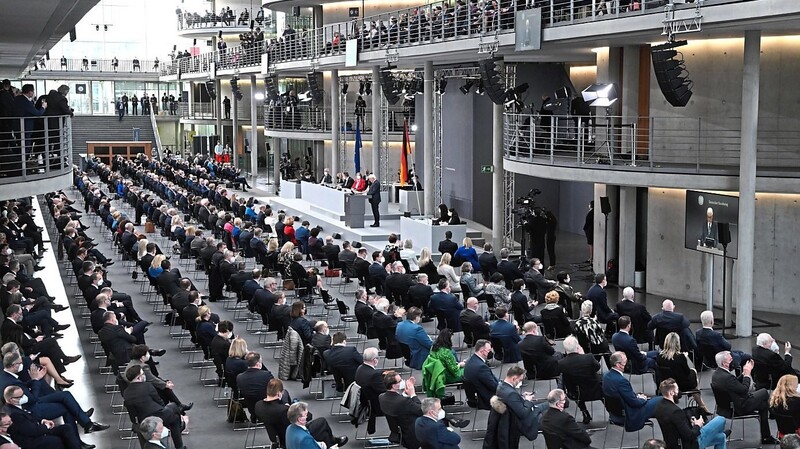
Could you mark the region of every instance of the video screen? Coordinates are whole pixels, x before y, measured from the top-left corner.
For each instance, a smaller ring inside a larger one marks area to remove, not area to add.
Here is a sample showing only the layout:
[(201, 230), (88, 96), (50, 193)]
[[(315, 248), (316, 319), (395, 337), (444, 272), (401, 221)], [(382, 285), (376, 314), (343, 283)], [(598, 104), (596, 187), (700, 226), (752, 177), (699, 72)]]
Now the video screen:
[(728, 224), (730, 231), (730, 242), (727, 246), (727, 257), (738, 258), (738, 221), (739, 198), (735, 196), (723, 195), (699, 191), (686, 190), (685, 248), (694, 250), (722, 255), (723, 251), (723, 246), (720, 239), (719, 223)]

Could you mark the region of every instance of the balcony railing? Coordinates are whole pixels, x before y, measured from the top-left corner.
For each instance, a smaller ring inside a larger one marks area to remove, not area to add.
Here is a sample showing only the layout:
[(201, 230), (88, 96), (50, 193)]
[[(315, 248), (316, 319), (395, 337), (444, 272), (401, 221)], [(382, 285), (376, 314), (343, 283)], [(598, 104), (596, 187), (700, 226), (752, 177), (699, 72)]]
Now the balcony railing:
[[(504, 121), (504, 150), (506, 159), (545, 165), (576, 166), (591, 164), (593, 168), (610, 167), (628, 169), (685, 173), (738, 173), (741, 130), (741, 118), (611, 117), (591, 117), (514, 114), (506, 113)], [(800, 121), (793, 119), (782, 122), (759, 120), (757, 166), (761, 170), (784, 171), (800, 168), (800, 155), (796, 150), (800, 142)]]
[(31, 66), (32, 70), (68, 71), (73, 72), (132, 72), (159, 73), (160, 68), (163, 63), (157, 60), (143, 60), (133, 59), (129, 60), (101, 59), (71, 59), (61, 58), (59, 59), (42, 60), (38, 63)]
[[(294, 108), (290, 107), (273, 105), (264, 107), (264, 113), (266, 117), (265, 124), (267, 129), (278, 130), (298, 130), (331, 131), (331, 108), (320, 108), (311, 106), (301, 105)], [(409, 115), (410, 126), (414, 124), (415, 115), (398, 107), (389, 109), (388, 132), (393, 133), (402, 133), (404, 118)], [(356, 132), (356, 116), (351, 111), (341, 123), (342, 131), (348, 133)], [(361, 119), (360, 131), (364, 134), (372, 133), (372, 111), (365, 111)], [(413, 134), (413, 130), (409, 128), (409, 132)]]
[(5, 148), (0, 157), (0, 184), (16, 183), (51, 178), (70, 173), (72, 169), (72, 141), (71, 116), (50, 116), (46, 117), (0, 118), (0, 147)]
[(272, 15), (265, 15), (262, 9), (253, 16), (251, 11), (247, 11), (246, 16), (244, 11), (231, 10), (223, 12), (217, 13), (206, 11), (203, 15), (196, 12), (181, 12), (177, 14), (179, 31), (209, 28), (233, 28), (250, 27), (251, 18), (258, 27), (269, 26), (272, 24)]

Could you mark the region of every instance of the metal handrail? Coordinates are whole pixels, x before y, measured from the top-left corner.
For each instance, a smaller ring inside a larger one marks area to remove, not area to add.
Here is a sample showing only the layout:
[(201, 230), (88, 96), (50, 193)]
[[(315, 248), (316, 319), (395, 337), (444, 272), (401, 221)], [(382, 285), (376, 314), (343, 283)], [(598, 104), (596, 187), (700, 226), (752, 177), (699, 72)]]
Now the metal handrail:
[(40, 60), (38, 64), (34, 64), (30, 67), (33, 71), (42, 70), (76, 72), (118, 72), (125, 73), (130, 72), (155, 73), (159, 73), (163, 62), (157, 60), (121, 59), (115, 60), (111, 59), (83, 58), (79, 59), (59, 58), (60, 59)]
[[(644, 170), (665, 170), (696, 173), (703, 171), (729, 172), (738, 171), (741, 140), (741, 118), (704, 117), (698, 118), (673, 117), (569, 116), (506, 113), (504, 119), (504, 154), (507, 159), (537, 164), (579, 166), (592, 163), (596, 167), (623, 167)], [(758, 168), (763, 169), (795, 169), (800, 167), (800, 154), (795, 150), (800, 143), (800, 130), (778, 123), (760, 121), (758, 133)]]
[[(266, 129), (279, 130), (300, 130), (331, 131), (331, 109), (302, 104), (295, 107), (290, 107), (273, 104), (263, 106)], [(414, 123), (415, 115), (400, 107), (390, 107), (388, 111), (389, 117), (388, 124), (390, 133), (399, 133), (403, 131), (403, 118), (410, 113), (410, 124)], [(360, 132), (365, 133), (371, 133), (372, 119), (372, 111), (365, 111), (360, 119)], [(356, 128), (356, 115), (352, 112), (341, 125), (341, 131), (345, 133), (354, 133)], [(409, 132), (413, 134), (411, 128)]]
[(9, 184), (56, 177), (70, 173), (72, 169), (72, 141), (71, 116), (48, 116), (46, 117), (22, 117), (0, 118), (0, 144), (5, 150), (0, 156), (0, 184)]
[(272, 15), (264, 14), (261, 8), (261, 17), (257, 12), (254, 16), (250, 10), (246, 18), (242, 16), (243, 11), (234, 10), (230, 10), (230, 14), (220, 14), (213, 12), (206, 11), (204, 15), (194, 12), (183, 11), (177, 10), (178, 31), (208, 28), (240, 28), (245, 27), (249, 28), (251, 19), (259, 26), (269, 26), (272, 22)]
[(163, 150), (161, 141), (155, 116), (154, 108), (150, 107), (150, 120), (151, 126), (153, 130), (155, 143), (154, 142), (157, 153), (159, 159), (163, 158)]

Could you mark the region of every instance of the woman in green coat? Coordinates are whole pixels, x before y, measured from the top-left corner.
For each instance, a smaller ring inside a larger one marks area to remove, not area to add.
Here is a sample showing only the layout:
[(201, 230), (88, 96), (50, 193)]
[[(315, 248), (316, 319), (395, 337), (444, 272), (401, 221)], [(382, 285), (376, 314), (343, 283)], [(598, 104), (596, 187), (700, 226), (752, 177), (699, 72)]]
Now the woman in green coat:
[(463, 378), (465, 362), (457, 362), (452, 346), (452, 332), (448, 329), (443, 329), (438, 336), (433, 344), (428, 358), (438, 360), (444, 368), (445, 383), (448, 384), (461, 382)]

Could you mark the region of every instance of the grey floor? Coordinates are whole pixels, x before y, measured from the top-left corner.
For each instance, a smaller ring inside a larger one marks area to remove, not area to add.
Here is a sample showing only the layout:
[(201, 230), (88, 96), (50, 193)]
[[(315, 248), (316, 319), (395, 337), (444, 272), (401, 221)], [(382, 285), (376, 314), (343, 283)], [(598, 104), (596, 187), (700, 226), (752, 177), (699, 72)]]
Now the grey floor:
[[(83, 439), (102, 448), (127, 448), (129, 443), (120, 438), (125, 432), (118, 432), (119, 416), (112, 414), (112, 395), (104, 392), (105, 377), (99, 374), (99, 367), (104, 361), (92, 357), (94, 346), (89, 341), (91, 330), (86, 330), (77, 306), (83, 300), (81, 295), (74, 296), (74, 289), (62, 265), (59, 279), (54, 267), (58, 266), (52, 248), (45, 261), (48, 268), (37, 274), (46, 280), (50, 292), (63, 304), (67, 297), (72, 308), (56, 316), (60, 321), (78, 323), (67, 331), (67, 338), (61, 340), (68, 355), (80, 350), (84, 357), (82, 361), (70, 366), (67, 375), (78, 382), (71, 390), (85, 408), (93, 407), (97, 409), (95, 416), (99, 421), (111, 424), (112, 428), (104, 432), (88, 435)], [(168, 353), (159, 359), (162, 377), (173, 380), (179, 397), (185, 402), (194, 401), (195, 407), (190, 411), (189, 434), (183, 439), (188, 448), (245, 448), (246, 431), (232, 431), (232, 425), (226, 422), (225, 409), (217, 407), (213, 400), (214, 388), (203, 386), (199, 380), (200, 372), (189, 367), (187, 355), (180, 352), (177, 340), (170, 338), (168, 327), (154, 323), (146, 335), (148, 345), (152, 348), (164, 348)], [(158, 323), (158, 317), (140, 292), (140, 281), (131, 280), (131, 269), (123, 266), (106, 236), (107, 231), (88, 215), (82, 221), (92, 227), (87, 231), (95, 240), (103, 253), (118, 261), (108, 271), (115, 290), (129, 293), (133, 299), (142, 318)], [(571, 271), (575, 286), (585, 293), (591, 278), (590, 266), (579, 262), (586, 258), (587, 250), (582, 236), (561, 234), (558, 241), (560, 262), (557, 269)], [(364, 443), (354, 437), (364, 435), (364, 426), (356, 430), (348, 423), (339, 423), (337, 417), (331, 417), (331, 401), (318, 401), (298, 382), (286, 382), (287, 390), (296, 398), (309, 401), (315, 417), (327, 416), (336, 434), (350, 436), (348, 447), (362, 447)], [(782, 324), (782, 326), (756, 329), (760, 332), (771, 332), (779, 340), (790, 339), (797, 335), (798, 325), (793, 316), (756, 313), (756, 317)], [(247, 339), (250, 349), (260, 351), (269, 369), (277, 374), (278, 362), (271, 349), (259, 349), (258, 336), (246, 332), (246, 323), (237, 322), (235, 333)], [(734, 427), (733, 437), (745, 436), (745, 441), (729, 443), (729, 447), (757, 447), (760, 441), (756, 421), (744, 422), (744, 433), (738, 420)], [(620, 428), (592, 432), (593, 446), (598, 447), (620, 447)], [(693, 321), (699, 321), (699, 313), (703, 310), (702, 305), (678, 301), (676, 310), (685, 314)], [(658, 313), (663, 298), (638, 291), (636, 300), (646, 304), (651, 313)], [(713, 410), (713, 399), (709, 385), (711, 372), (701, 373), (701, 387), (704, 400)], [(341, 298), (352, 307), (355, 285), (351, 283), (345, 291), (340, 292), (338, 286), (330, 286), (333, 296)], [(482, 433), (463, 432), (461, 447), (474, 449), (482, 446), (482, 441), (472, 441)], [(591, 408), (595, 420), (589, 427), (604, 427), (605, 415), (599, 402)], [(651, 396), (656, 388), (648, 378), (642, 386), (640, 379), (634, 379), (634, 388)], [(207, 291), (205, 276), (190, 273), (184, 266), (179, 266), (183, 274), (192, 276), (199, 289)], [(523, 387), (529, 390), (535, 388), (538, 397), (544, 397), (550, 387), (545, 381)], [(750, 351), (755, 338), (733, 340), (734, 348)], [(220, 303), (214, 303), (211, 308), (224, 319), (233, 320), (233, 311), (225, 310)], [(543, 437), (529, 443), (523, 436), (522, 447), (544, 447)], [(637, 446), (637, 435), (626, 434), (623, 447)], [(478, 427), (485, 427), (488, 412), (480, 411), (477, 416)], [(608, 295), (612, 304), (620, 295), (620, 289), (611, 286)], [(153, 235), (154, 240), (167, 252), (171, 245), (161, 238)], [(379, 419), (378, 435), (385, 435), (387, 431), (384, 419)], [(262, 428), (256, 435), (261, 445), (268, 441)], [(67, 193), (77, 200), (76, 206), (83, 206), (76, 191), (71, 190)], [(642, 442), (651, 436), (651, 431), (643, 430), (639, 435)], [(331, 312), (328, 322), (337, 322), (339, 313)], [(115, 201), (115, 207), (131, 211), (128, 206)], [(433, 323), (427, 323), (425, 328), (433, 334)], [(355, 325), (346, 332), (355, 338)], [(656, 438), (661, 435), (657, 423), (654, 430)], [(325, 391), (333, 390), (328, 380)], [(127, 423), (127, 416), (123, 415), (123, 428)], [(474, 419), (470, 410), (467, 419)], [(113, 398), (120, 404), (120, 397)]]

